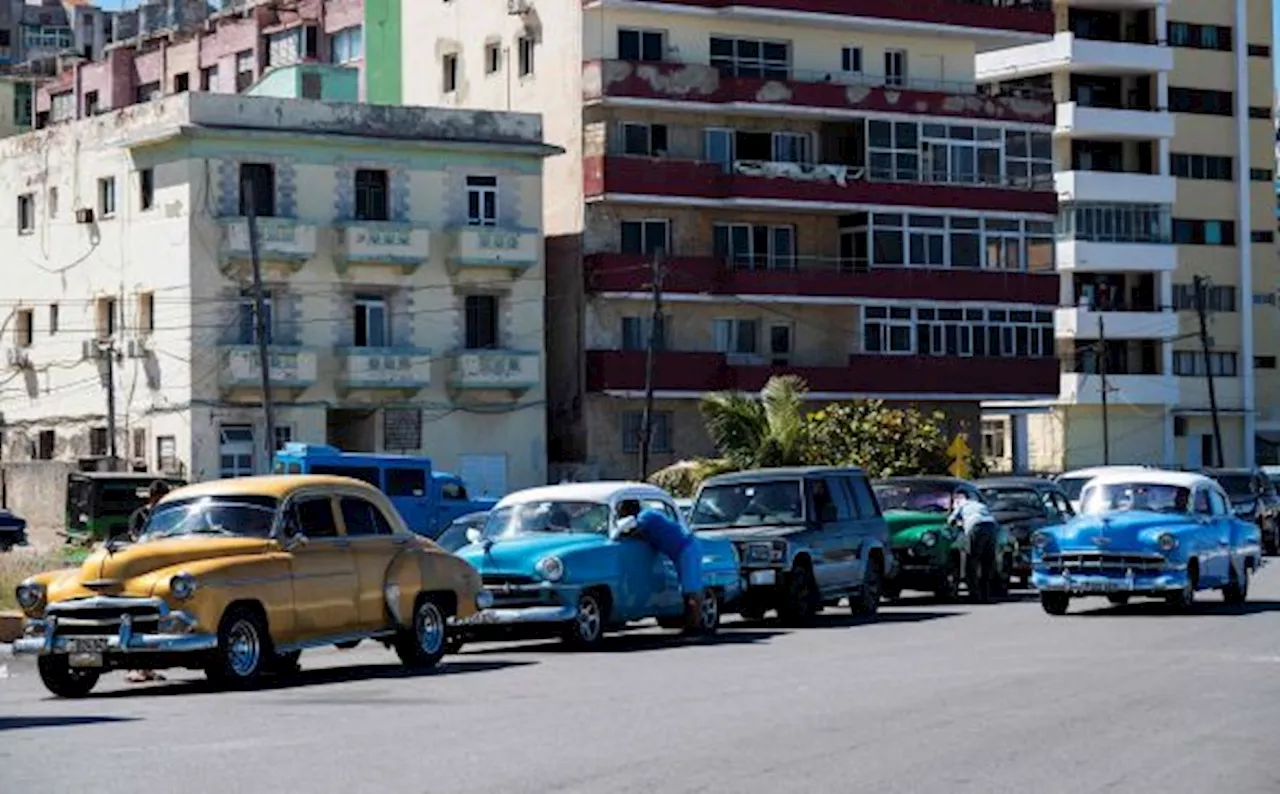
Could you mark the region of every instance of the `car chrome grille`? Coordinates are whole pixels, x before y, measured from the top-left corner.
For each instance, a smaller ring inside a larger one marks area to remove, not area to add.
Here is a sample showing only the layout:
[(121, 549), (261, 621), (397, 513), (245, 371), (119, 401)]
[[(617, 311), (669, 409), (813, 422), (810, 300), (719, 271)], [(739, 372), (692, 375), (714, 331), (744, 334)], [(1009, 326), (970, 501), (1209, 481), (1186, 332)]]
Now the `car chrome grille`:
[(132, 603), (125, 599), (116, 599), (109, 603), (100, 603), (94, 598), (82, 602), (72, 601), (58, 603), (50, 607), (48, 614), (57, 619), (57, 633), (61, 636), (113, 636), (119, 633), (122, 620), (125, 615), (130, 616), (133, 631), (139, 633), (158, 633), (161, 614), (158, 606), (154, 601), (140, 600)]
[(1167, 560), (1157, 555), (1130, 554), (1107, 552), (1069, 552), (1056, 554), (1047, 554), (1042, 557), (1043, 564), (1053, 574), (1060, 574), (1065, 570), (1075, 573), (1085, 574), (1124, 575), (1131, 570), (1136, 573), (1151, 573), (1165, 570)]
[(501, 587), (506, 586), (524, 586), (537, 584), (538, 580), (531, 576), (511, 574), (482, 574), (482, 585), (487, 588)]

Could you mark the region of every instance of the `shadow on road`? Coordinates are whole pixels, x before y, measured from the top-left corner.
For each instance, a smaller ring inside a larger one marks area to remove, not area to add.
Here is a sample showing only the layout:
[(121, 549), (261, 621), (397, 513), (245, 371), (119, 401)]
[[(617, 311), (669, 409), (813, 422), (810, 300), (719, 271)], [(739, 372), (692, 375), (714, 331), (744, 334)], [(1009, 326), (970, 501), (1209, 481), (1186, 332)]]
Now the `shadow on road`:
[(40, 716), (0, 717), (0, 732), (36, 728), (63, 727), (107, 723), (130, 722), (137, 720), (131, 717), (62, 715), (64, 716)]
[[(680, 647), (703, 647), (727, 645), (745, 645), (765, 641), (786, 632), (756, 628), (756, 624), (733, 623), (723, 626), (720, 632), (710, 637), (685, 637), (674, 631), (657, 634), (640, 634), (623, 631), (605, 636), (597, 647), (586, 650), (575, 649), (560, 641), (543, 637), (521, 637), (506, 640), (520, 643), (471, 651), (468, 655), (477, 656), (496, 654), (561, 652), (566, 653), (628, 653), (665, 650)], [(492, 637), (483, 642), (503, 642), (504, 638)], [(637, 631), (647, 627), (637, 627)]]
[(1119, 606), (1107, 606), (1070, 613), (1075, 616), (1094, 618), (1111, 618), (1140, 616), (1149, 617), (1168, 617), (1172, 618), (1220, 615), (1227, 616), (1237, 616), (1280, 611), (1280, 601), (1251, 601), (1241, 605), (1229, 605), (1219, 600), (1205, 601), (1197, 601), (1188, 611), (1181, 611), (1161, 601), (1149, 600), (1136, 602)]
[[(255, 688), (259, 691), (284, 690), (362, 681), (442, 677), (441, 676), (487, 672), (535, 664), (531, 661), (488, 661), (460, 659), (448, 656), (435, 670), (415, 671), (396, 664), (377, 665), (365, 664), (304, 670), (294, 674), (266, 678)], [(89, 699), (111, 699), (141, 697), (165, 697), (217, 692), (221, 691), (206, 680), (174, 682), (166, 685), (138, 687), (92, 694)]]
[(907, 623), (916, 623), (965, 615), (963, 611), (944, 612), (940, 611), (896, 608), (891, 610), (881, 609), (876, 616), (871, 618), (849, 614), (840, 615), (828, 612), (819, 615), (803, 629), (839, 629), (880, 624)]

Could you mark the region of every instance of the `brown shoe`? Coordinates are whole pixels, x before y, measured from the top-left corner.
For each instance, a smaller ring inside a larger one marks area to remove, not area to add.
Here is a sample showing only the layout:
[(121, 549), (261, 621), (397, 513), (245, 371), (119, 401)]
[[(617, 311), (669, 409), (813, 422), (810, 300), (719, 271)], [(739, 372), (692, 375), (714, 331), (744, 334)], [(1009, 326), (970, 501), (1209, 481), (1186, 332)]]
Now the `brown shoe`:
[(685, 618), (686, 628), (692, 632), (696, 631), (700, 628), (701, 620), (701, 607), (700, 598), (695, 595), (685, 595)]

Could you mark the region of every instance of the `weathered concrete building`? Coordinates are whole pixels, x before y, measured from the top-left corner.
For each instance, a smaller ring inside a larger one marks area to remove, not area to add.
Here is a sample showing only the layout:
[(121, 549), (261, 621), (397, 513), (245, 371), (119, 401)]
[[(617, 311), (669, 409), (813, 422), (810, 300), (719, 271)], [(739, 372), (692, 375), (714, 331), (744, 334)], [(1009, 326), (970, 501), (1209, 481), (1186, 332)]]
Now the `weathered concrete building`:
[[(3, 326), (0, 390), (4, 460), (96, 459), (115, 449), (127, 465), (202, 479), (264, 471), (275, 444), (288, 440), (331, 443), (349, 450), (422, 453), (469, 478), (475, 491), (496, 493), (545, 482), (546, 437), (543, 347), (542, 162), (549, 153), (537, 115), (361, 105), (190, 92), (0, 141), (0, 235), (6, 255), (0, 303)], [(266, 329), (277, 438), (265, 439), (251, 274), (248, 215), (255, 212), (266, 297)]]

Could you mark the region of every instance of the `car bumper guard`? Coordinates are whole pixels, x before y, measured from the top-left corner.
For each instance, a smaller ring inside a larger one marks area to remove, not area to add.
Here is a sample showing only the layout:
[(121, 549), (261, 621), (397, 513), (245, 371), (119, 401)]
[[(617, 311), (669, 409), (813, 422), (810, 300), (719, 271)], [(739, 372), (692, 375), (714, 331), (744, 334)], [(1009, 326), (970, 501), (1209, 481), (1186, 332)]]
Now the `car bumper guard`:
[[(57, 632), (57, 617), (52, 617), (42, 620), (28, 620), (23, 637), (13, 642), (13, 654), (18, 655), (53, 655), (77, 652), (77, 648), (92, 647), (92, 652), (107, 654), (154, 653), (160, 652), (171, 653), (208, 651), (217, 647), (217, 635), (200, 633), (133, 633), (130, 620), (123, 620), (118, 631), (115, 635), (82, 635), (60, 636)], [(192, 625), (189, 620), (183, 620), (180, 613), (172, 613), (169, 617), (170, 626), (185, 627)]]

